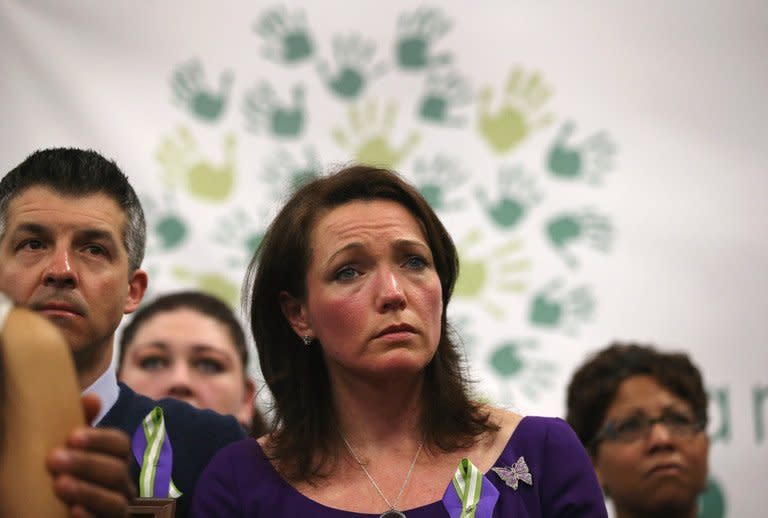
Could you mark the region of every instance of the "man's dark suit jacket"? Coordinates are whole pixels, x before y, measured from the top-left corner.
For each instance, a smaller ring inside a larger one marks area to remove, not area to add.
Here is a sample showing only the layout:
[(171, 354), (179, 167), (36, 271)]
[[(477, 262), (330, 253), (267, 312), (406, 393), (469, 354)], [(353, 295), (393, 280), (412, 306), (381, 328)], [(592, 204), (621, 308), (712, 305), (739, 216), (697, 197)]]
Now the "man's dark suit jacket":
[[(245, 432), (233, 416), (223, 416), (212, 411), (197, 409), (184, 402), (168, 398), (156, 401), (138, 394), (123, 383), (119, 383), (119, 398), (97, 426), (119, 428), (128, 434), (131, 439), (147, 414), (157, 405), (163, 409), (166, 430), (173, 450), (172, 480), (183, 495), (176, 501), (176, 517), (182, 518), (187, 516), (195, 484), (200, 474), (215, 453), (225, 445), (245, 437)], [(140, 469), (135, 459), (131, 456), (131, 473), (137, 488)]]

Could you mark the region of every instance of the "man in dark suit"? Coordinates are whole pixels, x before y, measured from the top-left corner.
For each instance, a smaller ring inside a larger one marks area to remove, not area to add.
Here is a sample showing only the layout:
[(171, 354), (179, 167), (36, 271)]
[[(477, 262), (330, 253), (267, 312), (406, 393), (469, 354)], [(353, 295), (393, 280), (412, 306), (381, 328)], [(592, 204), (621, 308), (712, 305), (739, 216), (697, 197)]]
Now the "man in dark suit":
[[(142, 496), (177, 497), (177, 516), (185, 516), (196, 479), (217, 449), (245, 435), (236, 420), (171, 400), (155, 402), (118, 383), (112, 363), (114, 335), (123, 315), (137, 310), (147, 287), (148, 275), (140, 268), (144, 253), (146, 235), (143, 211), (133, 188), (116, 165), (95, 152), (76, 149), (52, 149), (35, 152), (0, 180), (0, 288), (19, 304), (25, 305), (45, 316), (61, 330), (71, 347), (85, 406), (95, 428), (76, 429), (67, 448), (56, 450), (48, 459), (58, 495), (73, 507), (73, 515), (120, 515), (133, 490), (126, 480), (124, 458), (130, 455), (132, 478)], [(97, 395), (101, 406), (91, 400), (90, 394)]]

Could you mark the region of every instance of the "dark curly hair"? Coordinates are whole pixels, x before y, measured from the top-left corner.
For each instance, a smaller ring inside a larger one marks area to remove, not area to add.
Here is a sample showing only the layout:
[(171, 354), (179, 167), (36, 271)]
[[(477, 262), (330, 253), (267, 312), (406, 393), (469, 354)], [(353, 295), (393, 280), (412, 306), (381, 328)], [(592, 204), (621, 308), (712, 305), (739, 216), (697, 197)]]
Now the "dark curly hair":
[(593, 444), (594, 439), (604, 422), (606, 412), (612, 403), (622, 382), (635, 375), (650, 375), (662, 386), (688, 403), (696, 418), (706, 423), (708, 419), (708, 400), (700, 372), (685, 353), (668, 353), (660, 352), (653, 347), (630, 343), (614, 343), (598, 352), (586, 361), (574, 374), (567, 389), (567, 414), (566, 419), (593, 458), (597, 452), (597, 445)]
[(279, 295), (284, 290), (300, 300), (306, 298), (306, 275), (311, 258), (311, 234), (318, 219), (334, 208), (356, 200), (392, 200), (406, 208), (421, 225), (433, 255), (442, 290), (441, 335), (436, 354), (425, 368), (423, 388), (424, 409), (421, 424), (428, 446), (450, 451), (473, 444), (481, 434), (499, 428), (489, 421), (489, 413), (478, 403), (470, 399), (464, 365), (447, 323), (446, 311), (458, 273), (458, 255), (451, 237), (421, 194), (392, 171), (361, 165), (356, 165), (307, 183), (292, 195), (270, 226), (249, 266), (243, 296), (259, 355), (261, 370), (274, 398), (274, 415), (269, 452), (287, 479), (305, 481), (323, 476), (328, 461), (333, 461), (339, 441), (329, 379), (321, 348), (317, 346), (307, 348), (293, 330), (281, 310)]

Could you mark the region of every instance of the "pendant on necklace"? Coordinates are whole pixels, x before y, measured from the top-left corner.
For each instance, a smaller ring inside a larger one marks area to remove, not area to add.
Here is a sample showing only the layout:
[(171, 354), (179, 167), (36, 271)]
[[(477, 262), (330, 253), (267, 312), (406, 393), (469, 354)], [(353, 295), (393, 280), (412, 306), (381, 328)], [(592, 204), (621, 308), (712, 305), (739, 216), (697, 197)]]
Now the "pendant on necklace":
[(393, 508), (382, 513), (379, 518), (406, 518), (405, 514)]

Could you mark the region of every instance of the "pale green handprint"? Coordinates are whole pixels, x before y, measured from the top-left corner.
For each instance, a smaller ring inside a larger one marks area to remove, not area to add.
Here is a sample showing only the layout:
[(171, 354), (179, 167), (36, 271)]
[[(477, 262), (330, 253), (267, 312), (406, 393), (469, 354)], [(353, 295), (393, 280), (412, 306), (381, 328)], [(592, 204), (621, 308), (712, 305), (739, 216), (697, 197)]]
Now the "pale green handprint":
[(441, 13), (437, 8), (419, 7), (415, 11), (401, 14), (398, 19), (397, 27), (398, 35), (395, 46), (397, 61), (400, 67), (407, 70), (420, 70), (433, 66), (440, 65), (450, 62), (451, 58), (450, 54), (431, 55), (433, 44), (450, 30), (452, 24), (450, 20)]
[(163, 195), (163, 207), (148, 195), (142, 195), (141, 197), (146, 216), (148, 233), (147, 238), (147, 255), (171, 251), (181, 246), (186, 240), (188, 236), (188, 225), (183, 216), (176, 208), (173, 192), (167, 190)]
[(616, 147), (608, 135), (604, 132), (593, 134), (577, 144), (568, 145), (567, 141), (571, 138), (575, 128), (574, 124), (569, 121), (564, 124), (551, 147), (547, 157), (547, 166), (554, 177), (567, 180), (582, 180), (591, 185), (597, 185), (601, 182), (603, 175), (612, 169)]
[(499, 170), (497, 185), (494, 190), (497, 194), (496, 202), (492, 202), (481, 185), (476, 188), (476, 197), (496, 225), (503, 229), (510, 229), (519, 225), (531, 208), (540, 202), (542, 196), (536, 187), (535, 178), (531, 175), (527, 175), (520, 166), (502, 166)]
[(248, 264), (264, 237), (266, 230), (267, 214), (262, 212), (260, 216), (261, 224), (257, 223), (243, 208), (236, 207), (218, 220), (213, 238), (215, 242), (234, 252), (236, 256), (229, 258), (229, 266), (233, 268), (241, 268)]
[(242, 111), (246, 120), (246, 130), (253, 132), (267, 131), (275, 137), (288, 138), (294, 138), (300, 135), (303, 131), (306, 117), (305, 108), (304, 89), (302, 85), (295, 85), (292, 90), (292, 103), (288, 105), (281, 102), (272, 86), (263, 80), (247, 92), (243, 104)]
[(223, 160), (221, 164), (214, 164), (200, 156), (197, 142), (187, 128), (181, 126), (174, 135), (169, 135), (163, 139), (155, 155), (158, 162), (164, 169), (161, 176), (168, 186), (183, 186), (189, 194), (208, 201), (222, 201), (228, 199), (234, 186), (235, 172), (235, 159), (236, 137), (231, 133), (224, 136), (222, 144)]
[(568, 334), (575, 334), (578, 325), (593, 317), (596, 305), (596, 301), (588, 286), (582, 286), (566, 289), (561, 280), (554, 280), (535, 293), (530, 309), (529, 318), (532, 325), (543, 328), (560, 330)]
[(239, 286), (221, 274), (213, 272), (195, 272), (182, 266), (175, 266), (172, 273), (175, 278), (186, 283), (193, 283), (197, 289), (218, 297), (232, 307), (236, 306), (239, 296)]
[(269, 185), (272, 199), (281, 200), (308, 182), (316, 178), (322, 172), (322, 164), (316, 150), (308, 145), (304, 150), (303, 159), (297, 158), (285, 149), (280, 149), (266, 159), (263, 166), (263, 173), (262, 177), (267, 185)]
[(491, 87), (487, 87), (479, 93), (478, 114), (478, 131), (495, 153), (505, 153), (515, 148), (533, 132), (551, 123), (552, 115), (548, 113), (538, 114), (551, 96), (551, 92), (537, 72), (526, 74), (521, 68), (514, 68), (510, 73), (504, 91), (500, 107), (495, 112), (491, 112), (493, 93)]
[(303, 11), (296, 11), (289, 13), (283, 6), (266, 10), (254, 25), (254, 30), (263, 40), (262, 54), (271, 61), (290, 65), (302, 62), (310, 58), (314, 51), (314, 46), (312, 38), (307, 26)]
[(418, 115), (426, 122), (447, 126), (460, 126), (465, 123), (466, 117), (452, 115), (451, 112), (457, 108), (468, 104), (472, 98), (471, 88), (465, 78), (453, 71), (430, 74), (427, 78), (425, 89), (418, 106)]
[(528, 400), (535, 401), (540, 395), (544, 391), (552, 388), (557, 370), (555, 363), (534, 356), (529, 353), (539, 348), (535, 340), (529, 339), (519, 339), (517, 340), (506, 340), (494, 346), (489, 361), (491, 367), (494, 373), (502, 379), (501, 386), (500, 402), (504, 405), (519, 404), (519, 399), (514, 395), (517, 391), (521, 392)]
[(194, 115), (205, 122), (213, 122), (219, 119), (226, 106), (233, 79), (231, 72), (223, 72), (219, 79), (218, 92), (214, 91), (206, 85), (204, 74), (201, 63), (196, 58), (176, 67), (172, 75), (171, 86), (175, 100), (189, 110)]
[(604, 253), (609, 252), (613, 242), (614, 234), (613, 225), (607, 217), (596, 213), (589, 209), (585, 209), (575, 212), (564, 212), (549, 219), (546, 224), (546, 237), (555, 250), (564, 260), (569, 267), (576, 267), (579, 263), (578, 258), (571, 252), (570, 247), (580, 243)]
[(332, 136), (336, 143), (342, 148), (351, 152), (355, 160), (360, 163), (388, 168), (395, 168), (417, 145), (421, 141), (418, 132), (411, 132), (400, 147), (395, 147), (390, 141), (390, 135), (393, 131), (398, 107), (393, 103), (389, 103), (385, 108), (382, 114), (379, 113), (378, 103), (373, 99), (360, 106), (351, 106), (348, 113), (349, 131), (339, 127), (334, 128)]
[(414, 182), (417, 188), (434, 210), (438, 211), (458, 209), (462, 206), (462, 202), (448, 199), (449, 192), (459, 188), (469, 177), (468, 172), (461, 167), (457, 159), (443, 154), (436, 154), (431, 161), (423, 157), (416, 158), (412, 169)]
[(504, 305), (497, 302), (493, 299), (525, 291), (526, 284), (521, 276), (530, 269), (530, 260), (519, 255), (523, 244), (518, 240), (507, 240), (495, 246), (478, 257), (478, 253), (470, 253), (471, 249), (488, 243), (482, 231), (475, 229), (470, 232), (458, 246), (461, 268), (454, 290), (454, 296), (457, 300), (464, 299), (473, 299), (480, 303), (490, 315), (497, 319), (505, 317)]
[(362, 93), (370, 80), (382, 74), (385, 69), (384, 63), (373, 63), (376, 48), (373, 40), (366, 40), (356, 33), (348, 36), (334, 36), (332, 44), (333, 57), (335, 62), (335, 70), (332, 72), (328, 63), (324, 61), (318, 62), (318, 71), (322, 79), (334, 94), (343, 99), (350, 100), (358, 98)]

